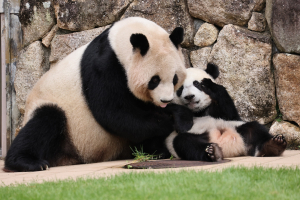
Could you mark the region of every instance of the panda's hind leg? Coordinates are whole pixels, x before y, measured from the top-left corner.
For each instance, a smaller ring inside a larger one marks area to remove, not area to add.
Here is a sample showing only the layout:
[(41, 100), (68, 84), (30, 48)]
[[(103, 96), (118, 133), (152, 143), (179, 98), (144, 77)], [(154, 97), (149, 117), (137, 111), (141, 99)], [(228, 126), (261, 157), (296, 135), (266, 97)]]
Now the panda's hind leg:
[(286, 148), (287, 144), (284, 137), (282, 135), (272, 136), (264, 126), (255, 121), (251, 122), (248, 122), (236, 128), (237, 132), (242, 135), (242, 136), (247, 147), (247, 155), (252, 156), (260, 157), (261, 156), (277, 156), (281, 155)]
[(4, 171), (39, 171), (44, 170), (51, 166), (56, 165), (58, 160), (65, 156), (64, 150), (66, 145), (68, 142), (67, 129), (66, 125), (67, 121), (64, 111), (55, 105), (45, 105), (36, 109), (32, 117), (21, 130), (12, 143), (5, 159), (5, 164)]
[(283, 135), (278, 135), (274, 136), (270, 139), (264, 143), (259, 151), (256, 156), (278, 156), (282, 154), (286, 148), (287, 147), (287, 143)]
[(199, 134), (182, 133), (177, 136), (176, 136), (173, 142), (173, 146), (175, 151), (181, 159), (188, 160), (193, 160), (208, 161), (212, 162), (215, 161), (219, 161), (223, 159), (223, 154), (221, 148), (215, 143), (209, 143), (208, 140), (208, 135), (207, 133)]

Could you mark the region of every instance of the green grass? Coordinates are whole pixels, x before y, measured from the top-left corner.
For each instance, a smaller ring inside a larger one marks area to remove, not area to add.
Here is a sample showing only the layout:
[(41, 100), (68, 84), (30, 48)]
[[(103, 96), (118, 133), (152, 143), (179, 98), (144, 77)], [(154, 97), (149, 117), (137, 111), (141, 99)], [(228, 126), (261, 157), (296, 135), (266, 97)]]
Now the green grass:
[(48, 182), (41, 184), (20, 185), (5, 187), (0, 187), (0, 199), (6, 200), (15, 199), (29, 200), (40, 199), (69, 199), (114, 199), (129, 199), (133, 200), (138, 199), (197, 199), (260, 199), (264, 200), (271, 199), (289, 199), (300, 199), (300, 169), (278, 169), (278, 170), (255, 167), (251, 169), (243, 168), (230, 168), (226, 169), (221, 172), (196, 172), (192, 171), (170, 172), (161, 174), (147, 173), (138, 173), (124, 174), (106, 179), (102, 178), (98, 179), (80, 179), (75, 182), (70, 180), (55, 182)]
[(132, 153), (133, 157), (134, 155), (134, 160), (138, 161), (139, 162), (145, 162), (151, 160), (155, 160), (159, 159), (161, 155), (150, 154), (143, 152), (143, 147), (139, 147), (141, 148), (139, 149), (136, 147), (135, 146), (133, 150), (131, 147)]

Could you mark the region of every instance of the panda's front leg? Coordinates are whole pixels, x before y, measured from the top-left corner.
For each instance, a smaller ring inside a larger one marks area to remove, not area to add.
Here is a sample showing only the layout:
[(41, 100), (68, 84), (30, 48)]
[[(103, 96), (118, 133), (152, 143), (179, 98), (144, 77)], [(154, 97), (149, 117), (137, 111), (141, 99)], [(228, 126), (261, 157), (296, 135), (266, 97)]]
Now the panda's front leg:
[(168, 105), (165, 110), (171, 115), (174, 121), (174, 129), (179, 133), (183, 133), (189, 131), (192, 127), (194, 123), (193, 122), (193, 112), (185, 106), (174, 104), (173, 105), (172, 103)]
[(212, 162), (217, 161), (219, 161), (223, 159), (223, 154), (221, 148), (215, 143), (209, 143), (207, 138), (207, 134), (204, 133), (199, 135), (187, 133), (181, 133), (183, 134), (179, 134), (174, 138), (173, 143), (173, 148), (176, 153), (178, 157), (184, 160), (191, 160), (208, 161)]
[(204, 78), (200, 84), (196, 86), (199, 90), (201, 90), (205, 93), (210, 96), (212, 102), (208, 110), (208, 115), (209, 115), (215, 118), (218, 118), (226, 120), (241, 120), (241, 119), (236, 108), (232, 99), (228, 93), (225, 87), (221, 85), (215, 83), (210, 79)]

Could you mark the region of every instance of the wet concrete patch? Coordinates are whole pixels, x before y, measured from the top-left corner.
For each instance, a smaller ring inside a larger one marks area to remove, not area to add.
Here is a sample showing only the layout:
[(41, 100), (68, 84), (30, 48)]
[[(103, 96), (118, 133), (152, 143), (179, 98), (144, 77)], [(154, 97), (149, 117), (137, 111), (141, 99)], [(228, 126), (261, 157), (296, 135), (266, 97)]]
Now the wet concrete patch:
[(224, 159), (224, 160), (216, 162), (197, 161), (181, 160), (167, 160), (149, 161), (145, 162), (131, 163), (124, 166), (124, 168), (129, 169), (154, 169), (173, 168), (190, 167), (199, 166), (210, 165), (226, 163), (232, 161), (228, 159)]

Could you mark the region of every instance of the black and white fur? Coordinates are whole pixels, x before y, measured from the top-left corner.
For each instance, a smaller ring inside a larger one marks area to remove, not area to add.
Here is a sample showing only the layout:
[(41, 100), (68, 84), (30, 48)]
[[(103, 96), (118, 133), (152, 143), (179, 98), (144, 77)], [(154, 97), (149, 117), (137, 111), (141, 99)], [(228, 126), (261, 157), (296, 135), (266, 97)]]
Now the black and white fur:
[[(148, 139), (155, 137), (167, 137), (174, 129), (173, 112), (171, 108), (166, 109), (167, 104), (172, 101), (175, 92), (182, 84), (186, 75), (186, 71), (180, 45), (183, 39), (183, 28), (177, 28), (169, 35), (166, 31), (153, 22), (142, 18), (132, 17), (115, 23), (92, 41), (76, 50), (65, 58), (43, 75), (33, 88), (27, 98), (24, 118), (23, 127), (14, 140), (5, 159), (5, 166), (4, 171), (35, 171), (42, 170), (55, 166), (106, 161), (131, 157), (130, 145), (136, 145)], [(184, 108), (183, 106), (179, 106), (174, 109)]]
[(206, 71), (200, 69), (192, 68), (187, 69), (187, 77), (182, 87), (177, 92), (177, 99), (173, 102), (186, 106), (194, 112), (194, 125), (190, 130), (183, 132), (174, 131), (166, 140), (166, 145), (171, 154), (175, 157), (190, 160), (217, 161), (227, 157), (244, 156), (278, 156), (282, 154), (286, 147), (287, 143), (282, 135), (272, 136), (264, 126), (255, 121), (249, 122), (242, 121), (237, 111), (233, 101), (224, 87), (215, 83), (214, 80), (218, 77), (219, 73), (218, 67), (212, 64), (208, 64)]

